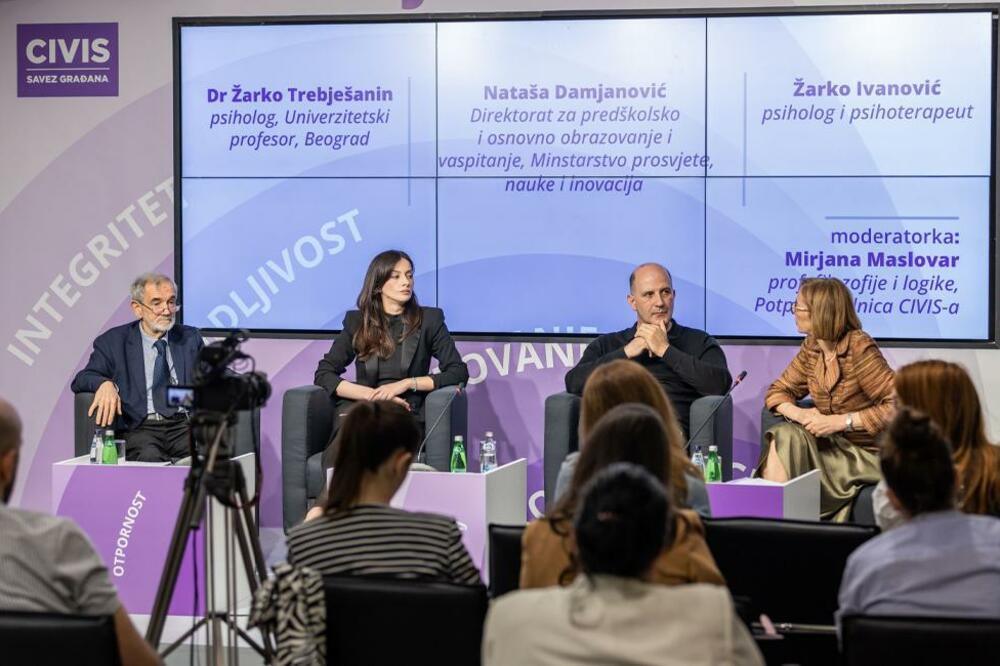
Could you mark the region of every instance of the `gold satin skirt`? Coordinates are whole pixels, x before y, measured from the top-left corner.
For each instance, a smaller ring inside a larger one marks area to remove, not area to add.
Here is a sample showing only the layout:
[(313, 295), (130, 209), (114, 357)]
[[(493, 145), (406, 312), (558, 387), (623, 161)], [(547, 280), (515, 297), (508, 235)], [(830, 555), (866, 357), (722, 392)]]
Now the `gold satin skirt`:
[(799, 424), (786, 421), (772, 427), (765, 434), (765, 446), (762, 451), (755, 475), (763, 468), (773, 441), (777, 455), (792, 479), (816, 469), (820, 470), (820, 519), (836, 522), (844, 522), (848, 519), (853, 499), (863, 486), (877, 483), (881, 478), (879, 460), (876, 453), (854, 444), (840, 434), (817, 438)]

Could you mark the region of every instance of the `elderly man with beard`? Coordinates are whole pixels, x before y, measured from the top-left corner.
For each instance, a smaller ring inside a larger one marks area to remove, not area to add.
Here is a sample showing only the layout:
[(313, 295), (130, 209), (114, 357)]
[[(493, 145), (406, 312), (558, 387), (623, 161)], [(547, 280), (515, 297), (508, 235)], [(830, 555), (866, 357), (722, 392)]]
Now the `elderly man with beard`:
[(112, 426), (126, 437), (126, 459), (153, 462), (180, 458), (188, 454), (187, 427), (187, 411), (166, 404), (166, 387), (173, 384), (191, 384), (198, 355), (204, 344), (199, 329), (176, 324), (176, 314), (180, 307), (176, 299), (176, 289), (170, 276), (147, 272), (135, 279), (130, 290), (131, 308), (138, 320), (107, 330), (94, 341), (94, 349), (85, 368), (78, 373), (70, 386), (75, 393), (94, 392), (95, 397), (88, 412), (100, 427)]
[(630, 276), (627, 302), (636, 314), (637, 322), (628, 329), (599, 336), (586, 349), (580, 361), (565, 377), (567, 391), (581, 396), (587, 378), (597, 366), (618, 359), (630, 359), (646, 367), (661, 384), (675, 409), (685, 435), (689, 435), (689, 413), (692, 402), (702, 396), (724, 394), (732, 382), (723, 350), (713, 338), (703, 331), (679, 325), (673, 318), (676, 293), (672, 285), (672, 276), (666, 268), (656, 263), (645, 263), (636, 267)]

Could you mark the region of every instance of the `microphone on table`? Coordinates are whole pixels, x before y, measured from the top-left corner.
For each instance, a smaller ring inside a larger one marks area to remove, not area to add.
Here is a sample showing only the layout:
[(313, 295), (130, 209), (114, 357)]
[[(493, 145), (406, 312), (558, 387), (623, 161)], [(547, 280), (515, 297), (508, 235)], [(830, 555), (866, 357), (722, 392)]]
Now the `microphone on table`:
[(697, 436), (711, 421), (715, 414), (737, 386), (744, 380), (748, 373), (748, 370), (743, 370), (736, 378), (731, 386), (722, 397), (722, 399), (716, 403), (715, 407), (711, 410), (708, 416), (695, 432), (689, 438), (685, 445), (685, 449), (690, 453), (690, 446)]
[(466, 382), (460, 382), (447, 400), (441, 412), (426, 433), (425, 436), (418, 449), (415, 458), (415, 462), (411, 464), (410, 471), (436, 471), (438, 470), (425, 463), (425, 448), (427, 443), (444, 416), (448, 412), (453, 401), (462, 391)]

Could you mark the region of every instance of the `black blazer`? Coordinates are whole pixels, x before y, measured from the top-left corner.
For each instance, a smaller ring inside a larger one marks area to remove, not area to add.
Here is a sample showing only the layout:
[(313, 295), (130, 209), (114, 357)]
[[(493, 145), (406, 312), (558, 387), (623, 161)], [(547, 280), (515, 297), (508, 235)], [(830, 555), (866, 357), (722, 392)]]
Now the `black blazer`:
[[(407, 337), (402, 341), (401, 362), (406, 377), (428, 376), (432, 357), (438, 359), (440, 372), (431, 376), (435, 389), (468, 381), (468, 367), (460, 356), (445, 324), (443, 311), (438, 308), (422, 307), (423, 320), (420, 329)], [(336, 390), (348, 365), (357, 358), (357, 354), (353, 346), (353, 338), (361, 323), (361, 313), (355, 309), (346, 313), (341, 331), (335, 338), (329, 352), (320, 360), (314, 379), (315, 384), (325, 389), (340, 406), (350, 402), (336, 396)], [(355, 383), (374, 388), (378, 379), (378, 357), (373, 355), (365, 361), (357, 359)], [(421, 414), (425, 393), (408, 392), (400, 396), (409, 402), (415, 414)]]
[[(71, 385), (73, 393), (95, 392), (104, 381), (111, 380), (117, 386), (121, 400), (123, 413), (115, 425), (116, 429), (133, 430), (147, 415), (146, 378), (139, 320), (112, 328), (98, 336), (94, 342), (94, 348), (86, 367), (77, 374)], [(198, 328), (175, 324), (166, 335), (174, 372), (180, 385), (188, 385), (192, 383), (198, 355), (204, 344)]]

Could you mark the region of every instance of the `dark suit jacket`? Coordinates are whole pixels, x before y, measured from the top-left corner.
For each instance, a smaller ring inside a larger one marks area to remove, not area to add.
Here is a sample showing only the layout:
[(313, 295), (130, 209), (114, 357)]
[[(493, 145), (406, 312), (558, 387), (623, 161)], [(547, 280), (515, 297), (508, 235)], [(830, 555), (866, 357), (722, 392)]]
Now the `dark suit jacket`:
[[(445, 324), (443, 310), (436, 308), (422, 306), (423, 320), (420, 329), (402, 341), (401, 364), (407, 377), (428, 376), (432, 356), (439, 361), (440, 374), (430, 375), (436, 388), (468, 381), (468, 368), (461, 358)], [(353, 345), (353, 338), (361, 323), (361, 313), (355, 309), (346, 313), (341, 331), (335, 338), (329, 352), (320, 360), (314, 379), (315, 384), (323, 388), (342, 406), (349, 402), (336, 397), (336, 386), (343, 380), (341, 376), (351, 362), (355, 360), (357, 355)], [(376, 387), (378, 378), (378, 358), (373, 356), (364, 361), (357, 359), (355, 383), (370, 387)], [(409, 402), (415, 415), (421, 413), (425, 394), (408, 392), (400, 396)]]
[[(117, 386), (122, 403), (123, 414), (115, 424), (117, 429), (131, 430), (141, 423), (147, 413), (146, 380), (140, 328), (139, 320), (115, 327), (101, 334), (94, 342), (94, 349), (85, 368), (78, 373), (71, 384), (73, 393), (94, 392), (105, 380), (111, 380)], [(200, 332), (196, 328), (177, 324), (166, 334), (174, 371), (180, 384), (192, 384), (198, 354), (204, 345)]]

